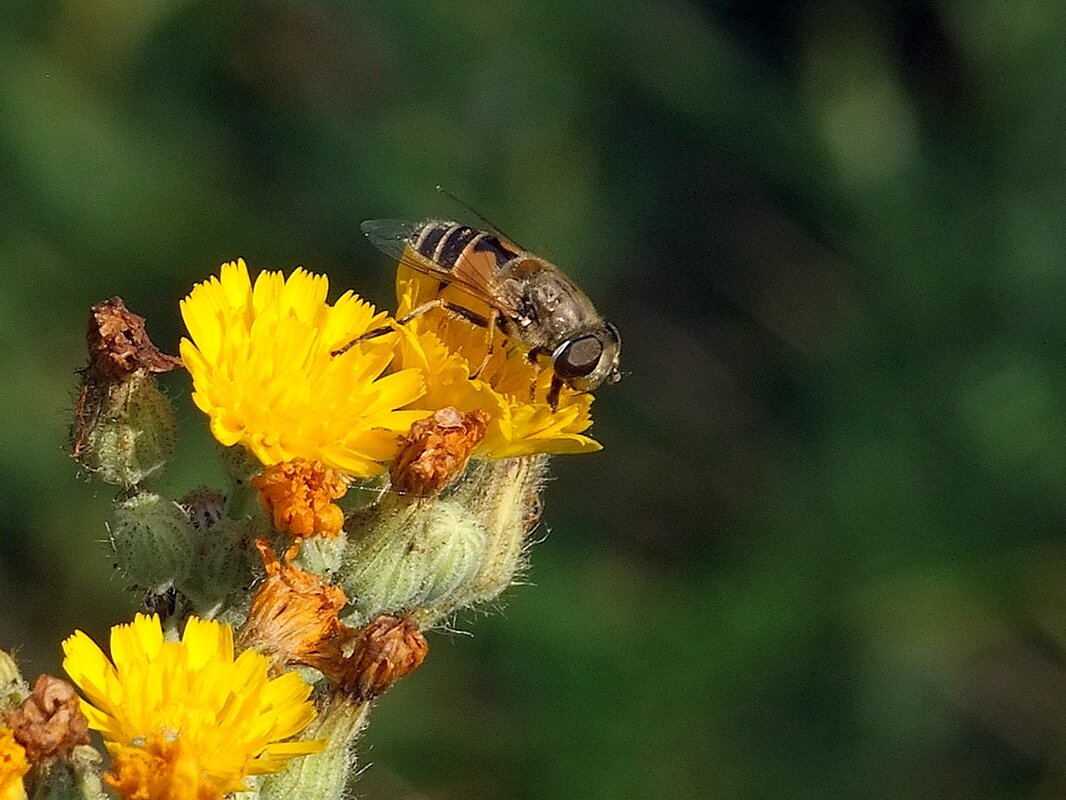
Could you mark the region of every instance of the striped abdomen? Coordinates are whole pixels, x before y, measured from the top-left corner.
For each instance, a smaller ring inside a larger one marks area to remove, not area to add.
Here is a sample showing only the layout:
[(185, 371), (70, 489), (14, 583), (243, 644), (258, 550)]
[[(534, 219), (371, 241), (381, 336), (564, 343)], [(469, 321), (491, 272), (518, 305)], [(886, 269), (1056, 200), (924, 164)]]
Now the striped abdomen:
[[(411, 245), (420, 254), (444, 269), (455, 270), (461, 259), (471, 266), (477, 265), (481, 267), (492, 266), (491, 274), (518, 255), (519, 251), (493, 234), (455, 223), (442, 221), (430, 221), (412, 236)], [(492, 259), (492, 264), (484, 264), (486, 257)]]

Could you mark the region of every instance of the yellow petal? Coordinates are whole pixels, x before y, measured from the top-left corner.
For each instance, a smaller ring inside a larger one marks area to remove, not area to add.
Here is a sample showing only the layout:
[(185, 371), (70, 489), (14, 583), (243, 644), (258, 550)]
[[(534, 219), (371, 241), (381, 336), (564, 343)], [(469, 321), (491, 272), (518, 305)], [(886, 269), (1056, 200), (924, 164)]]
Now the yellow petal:
[(264, 271), (252, 282), (243, 260), (223, 265), (220, 275), (196, 286), (180, 306), (190, 336), (181, 343), (181, 357), (193, 379), (193, 401), (209, 417), (212, 434), (224, 446), (243, 445), (267, 466), (301, 457), (358, 477), (379, 474), (398, 448), (397, 437), (382, 437), (381, 431), (406, 432), (412, 415), (403, 409), (425, 392), (420, 371), (402, 369), (386, 374), (393, 359), (392, 334), (371, 338), (336, 357), (332, 353), (367, 332), (388, 326), (388, 317), (349, 292), (332, 306), (327, 303), (328, 279), (297, 268), (287, 279), (280, 272)]

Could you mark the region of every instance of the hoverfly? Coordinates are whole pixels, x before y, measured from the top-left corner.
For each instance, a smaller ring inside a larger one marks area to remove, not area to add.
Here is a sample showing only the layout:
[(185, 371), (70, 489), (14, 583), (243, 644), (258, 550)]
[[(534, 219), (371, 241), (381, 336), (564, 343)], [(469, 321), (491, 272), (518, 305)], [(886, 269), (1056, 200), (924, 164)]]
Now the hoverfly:
[[(544, 357), (550, 357), (553, 375), (548, 401), (554, 411), (563, 384), (579, 392), (590, 392), (605, 382), (616, 383), (619, 379), (620, 334), (615, 326), (603, 320), (585, 293), (556, 265), (517, 246), (500, 235), (441, 219), (415, 223), (396, 220), (372, 220), (362, 223), (362, 231), (376, 247), (405, 266), (440, 280), (440, 290), (452, 286), (489, 308), (488, 318), (451, 300), (439, 297), (416, 308), (398, 322), (404, 323), (432, 309), (441, 308), (489, 330), (489, 353), (493, 345), (492, 336), (496, 328), (525, 349), (532, 364)], [(349, 349), (354, 341), (336, 353)]]

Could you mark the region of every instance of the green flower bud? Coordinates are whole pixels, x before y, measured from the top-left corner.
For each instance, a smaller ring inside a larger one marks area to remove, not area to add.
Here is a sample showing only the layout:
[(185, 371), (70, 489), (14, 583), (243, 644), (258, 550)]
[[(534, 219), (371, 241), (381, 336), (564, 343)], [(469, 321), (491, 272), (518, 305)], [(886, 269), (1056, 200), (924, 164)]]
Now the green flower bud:
[(188, 518), (196, 530), (204, 532), (212, 530), (223, 520), (226, 506), (226, 497), (216, 490), (206, 487), (201, 487), (189, 492), (177, 502), (184, 510)]
[(296, 563), (303, 569), (321, 576), (331, 576), (335, 574), (341, 569), (347, 545), (347, 539), (343, 531), (337, 536), (315, 536), (307, 537), (302, 540)]
[(360, 627), (378, 615), (441, 608), (454, 608), (451, 598), (463, 593), (479, 571), (486, 538), (485, 529), (476, 516), (462, 504), (439, 498), (410, 503), (391, 493), (368, 512), (354, 516), (346, 526), (349, 538), (339, 576), (340, 582), (354, 610), (346, 622)]
[(253, 520), (232, 521), (223, 516), (224, 497), (210, 490), (200, 488), (176, 503), (152, 493), (142, 492), (116, 505), (111, 531), (111, 540), (118, 567), (133, 585), (148, 590), (150, 598), (161, 598), (166, 602), (149, 604), (158, 610), (180, 615), (190, 613), (214, 619), (233, 598), (243, 598), (254, 579), (256, 561), (251, 556), (246, 536)]
[(470, 503), (488, 531), (488, 537), (479, 569), (469, 588), (469, 595), (464, 604), (484, 602), (494, 599), (513, 583), (516, 575), (524, 565), (524, 557), (528, 547), (527, 537), (540, 519), (540, 493), (546, 473), (548, 460), (546, 455), (484, 462), (469, 484)]
[(84, 468), (103, 481), (124, 487), (137, 486), (161, 470), (173, 452), (176, 434), (174, 412), (170, 402), (158, 388), (154, 377), (145, 371), (137, 371), (119, 382), (101, 387), (98, 394), (99, 406), (91, 421), (85, 425), (75, 455)]
[(153, 374), (168, 371), (180, 366), (180, 361), (159, 351), (147, 336), (144, 319), (128, 310), (121, 298), (115, 297), (92, 306), (87, 334), (89, 360), (84, 370), (71, 433), (71, 454), (86, 469), (103, 480), (126, 488), (136, 486), (162, 469), (173, 450), (175, 438), (174, 412), (169, 402), (156, 386)]
[(13, 657), (0, 649), (0, 711), (13, 707), (23, 701), (29, 693), (29, 687), (23, 679)]
[(254, 514), (259, 506), (258, 494), (251, 484), (251, 478), (263, 471), (263, 465), (242, 446), (225, 447), (221, 446), (217, 448), (223, 469), (229, 481), (226, 512), (231, 519), (239, 519), (250, 514)]
[(215, 490), (201, 488), (186, 495), (178, 502), (194, 527), (193, 552), (190, 557), (190, 568), (175, 580), (175, 587), (188, 601), (189, 610), (201, 617), (216, 618), (226, 606), (236, 603), (243, 608), (248, 601), (247, 591), (253, 582), (258, 560), (249, 544), (254, 540), (255, 522), (261, 518), (233, 520), (226, 515), (227, 499)]
[(355, 702), (341, 695), (333, 695), (316, 719), (303, 734), (302, 738), (324, 740), (327, 744), (323, 751), (294, 760), (286, 771), (265, 777), (260, 786), (259, 800), (288, 800), (292, 798), (313, 798), (317, 800), (340, 800), (351, 797), (348, 788), (357, 768), (354, 747), (360, 733), (365, 725), (369, 704)]
[(347, 623), (361, 626), (380, 614), (410, 613), (425, 627), (461, 608), (493, 599), (511, 584), (522, 563), (527, 534), (535, 524), (539, 506), (539, 495), (547, 460), (545, 456), (475, 463), (450, 494), (413, 500), (389, 493), (374, 507), (351, 517), (346, 526), (350, 538), (338, 576), (354, 610)]
[(99, 775), (102, 758), (99, 752), (89, 745), (75, 747), (69, 760), (59, 759), (49, 760), (34, 768), (27, 777), (27, 787), (29, 800), (107, 800), (108, 796), (103, 789)]
[(197, 538), (197, 533), (184, 510), (177, 504), (152, 493), (142, 492), (119, 503), (115, 508), (111, 531), (111, 541), (118, 567), (131, 583), (154, 594), (163, 594), (192, 571)]

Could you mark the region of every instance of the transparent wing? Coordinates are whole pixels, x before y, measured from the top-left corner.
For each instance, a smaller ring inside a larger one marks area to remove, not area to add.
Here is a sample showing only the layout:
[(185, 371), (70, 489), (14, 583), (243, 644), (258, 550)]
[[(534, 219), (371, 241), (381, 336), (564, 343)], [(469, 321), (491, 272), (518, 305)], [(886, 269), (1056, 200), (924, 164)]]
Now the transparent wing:
[(427, 223), (423, 223), (391, 219), (365, 220), (361, 225), (361, 230), (371, 243), (385, 254), (399, 260), (403, 257), (405, 249), (416, 241), (418, 233), (424, 228)]
[(516, 311), (500, 296), (494, 279), (488, 278), (489, 271), (482, 268), (470, 269), (478, 265), (469, 262), (457, 264), (455, 268), (449, 268), (439, 264), (417, 252), (413, 246), (419, 234), (429, 222), (414, 222), (399, 220), (384, 219), (364, 221), (361, 225), (361, 229), (371, 243), (385, 254), (396, 260), (398, 264), (437, 279), (464, 292), (479, 301), (510, 316)]

